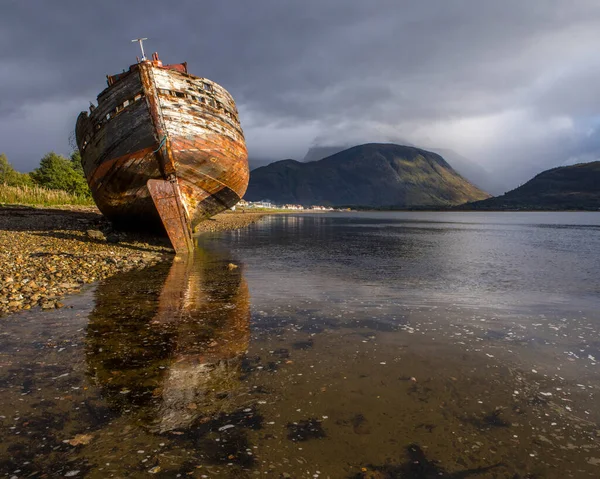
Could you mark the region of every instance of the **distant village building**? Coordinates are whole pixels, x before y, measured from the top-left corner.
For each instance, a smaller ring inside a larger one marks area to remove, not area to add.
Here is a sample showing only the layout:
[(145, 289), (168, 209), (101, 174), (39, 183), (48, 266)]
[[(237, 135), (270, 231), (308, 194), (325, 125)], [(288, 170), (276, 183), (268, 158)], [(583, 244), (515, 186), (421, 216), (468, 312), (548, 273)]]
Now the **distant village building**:
[(296, 211), (312, 210), (313, 211), (333, 211), (335, 208), (317, 205), (309, 207), (305, 207), (299, 204), (285, 204), (280, 206), (275, 204), (269, 199), (264, 199), (256, 202), (248, 201), (241, 199), (235, 206), (230, 209), (235, 210), (236, 207), (243, 208), (257, 208), (278, 209), (282, 209)]
[(333, 209), (332, 207), (328, 207), (316, 205), (311, 207), (311, 210), (322, 211), (333, 211)]
[(273, 206), (272, 201), (264, 199), (266, 200), (261, 200), (256, 202), (252, 202), (251, 205), (251, 207), (262, 208), (273, 208)]
[(239, 199), (241, 200), (229, 209), (232, 211), (236, 211), (236, 208), (239, 207), (243, 209), (249, 207), (249, 203), (246, 201), (242, 199)]

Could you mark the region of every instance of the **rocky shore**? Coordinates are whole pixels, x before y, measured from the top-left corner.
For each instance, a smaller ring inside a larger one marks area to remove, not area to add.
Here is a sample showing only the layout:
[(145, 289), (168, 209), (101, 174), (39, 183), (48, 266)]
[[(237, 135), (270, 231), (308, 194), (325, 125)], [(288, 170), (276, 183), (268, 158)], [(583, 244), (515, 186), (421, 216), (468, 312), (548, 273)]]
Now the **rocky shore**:
[(229, 211), (215, 216), (199, 224), (195, 231), (196, 234), (202, 234), (210, 232), (214, 232), (239, 229), (255, 222), (259, 220), (268, 214), (264, 212), (231, 212)]
[[(21, 310), (34, 308), (51, 309), (62, 307), (61, 299), (66, 295), (80, 291), (84, 285), (124, 271), (150, 266), (164, 260), (171, 259), (174, 253), (167, 239), (113, 231), (110, 225), (94, 207), (75, 207), (67, 209), (41, 208), (18, 206), (0, 206), (0, 316)], [(198, 234), (240, 228), (261, 219), (265, 213), (237, 213), (227, 212), (204, 222), (197, 230)]]

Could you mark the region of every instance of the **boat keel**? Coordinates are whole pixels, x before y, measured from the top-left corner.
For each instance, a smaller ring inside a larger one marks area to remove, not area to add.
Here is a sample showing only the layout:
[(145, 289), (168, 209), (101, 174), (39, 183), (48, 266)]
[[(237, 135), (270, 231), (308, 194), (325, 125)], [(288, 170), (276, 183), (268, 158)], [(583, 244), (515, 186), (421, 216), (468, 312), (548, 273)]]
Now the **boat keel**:
[(147, 183), (149, 192), (173, 247), (177, 254), (185, 254), (190, 253), (193, 249), (193, 244), (190, 224), (182, 202), (182, 199), (178, 184), (176, 179), (170, 180), (149, 179)]

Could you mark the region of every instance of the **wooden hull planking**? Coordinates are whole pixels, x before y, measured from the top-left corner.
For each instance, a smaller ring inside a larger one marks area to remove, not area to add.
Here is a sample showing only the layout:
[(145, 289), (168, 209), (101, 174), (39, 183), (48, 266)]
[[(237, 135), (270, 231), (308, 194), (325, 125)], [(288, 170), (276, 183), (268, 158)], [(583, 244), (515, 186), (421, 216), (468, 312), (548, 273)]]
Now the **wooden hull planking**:
[(77, 143), (81, 152), (84, 171), (96, 203), (104, 215), (121, 226), (155, 229), (162, 224), (147, 187), (148, 180), (163, 180), (175, 177), (178, 183), (188, 223), (193, 227), (203, 220), (233, 206), (244, 194), (248, 183), (249, 173), (244, 137), (238, 120), (236, 106), (228, 92), (214, 82), (145, 61), (133, 66), (130, 71), (99, 95), (97, 107), (89, 114), (82, 112), (77, 120), (76, 133)]

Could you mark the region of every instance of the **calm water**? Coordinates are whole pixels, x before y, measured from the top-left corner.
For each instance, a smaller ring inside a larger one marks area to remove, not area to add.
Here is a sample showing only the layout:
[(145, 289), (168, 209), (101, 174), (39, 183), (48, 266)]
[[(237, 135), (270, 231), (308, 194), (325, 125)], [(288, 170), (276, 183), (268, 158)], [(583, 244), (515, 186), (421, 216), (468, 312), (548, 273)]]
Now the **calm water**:
[(200, 238), (195, 257), (115, 277), (69, 299), (67, 309), (50, 312), (25, 312), (3, 319), (0, 344), (0, 474), (6, 477), (118, 477), (431, 478), (529, 478), (600, 477), (600, 213), (340, 213), (270, 217), (245, 229)]

